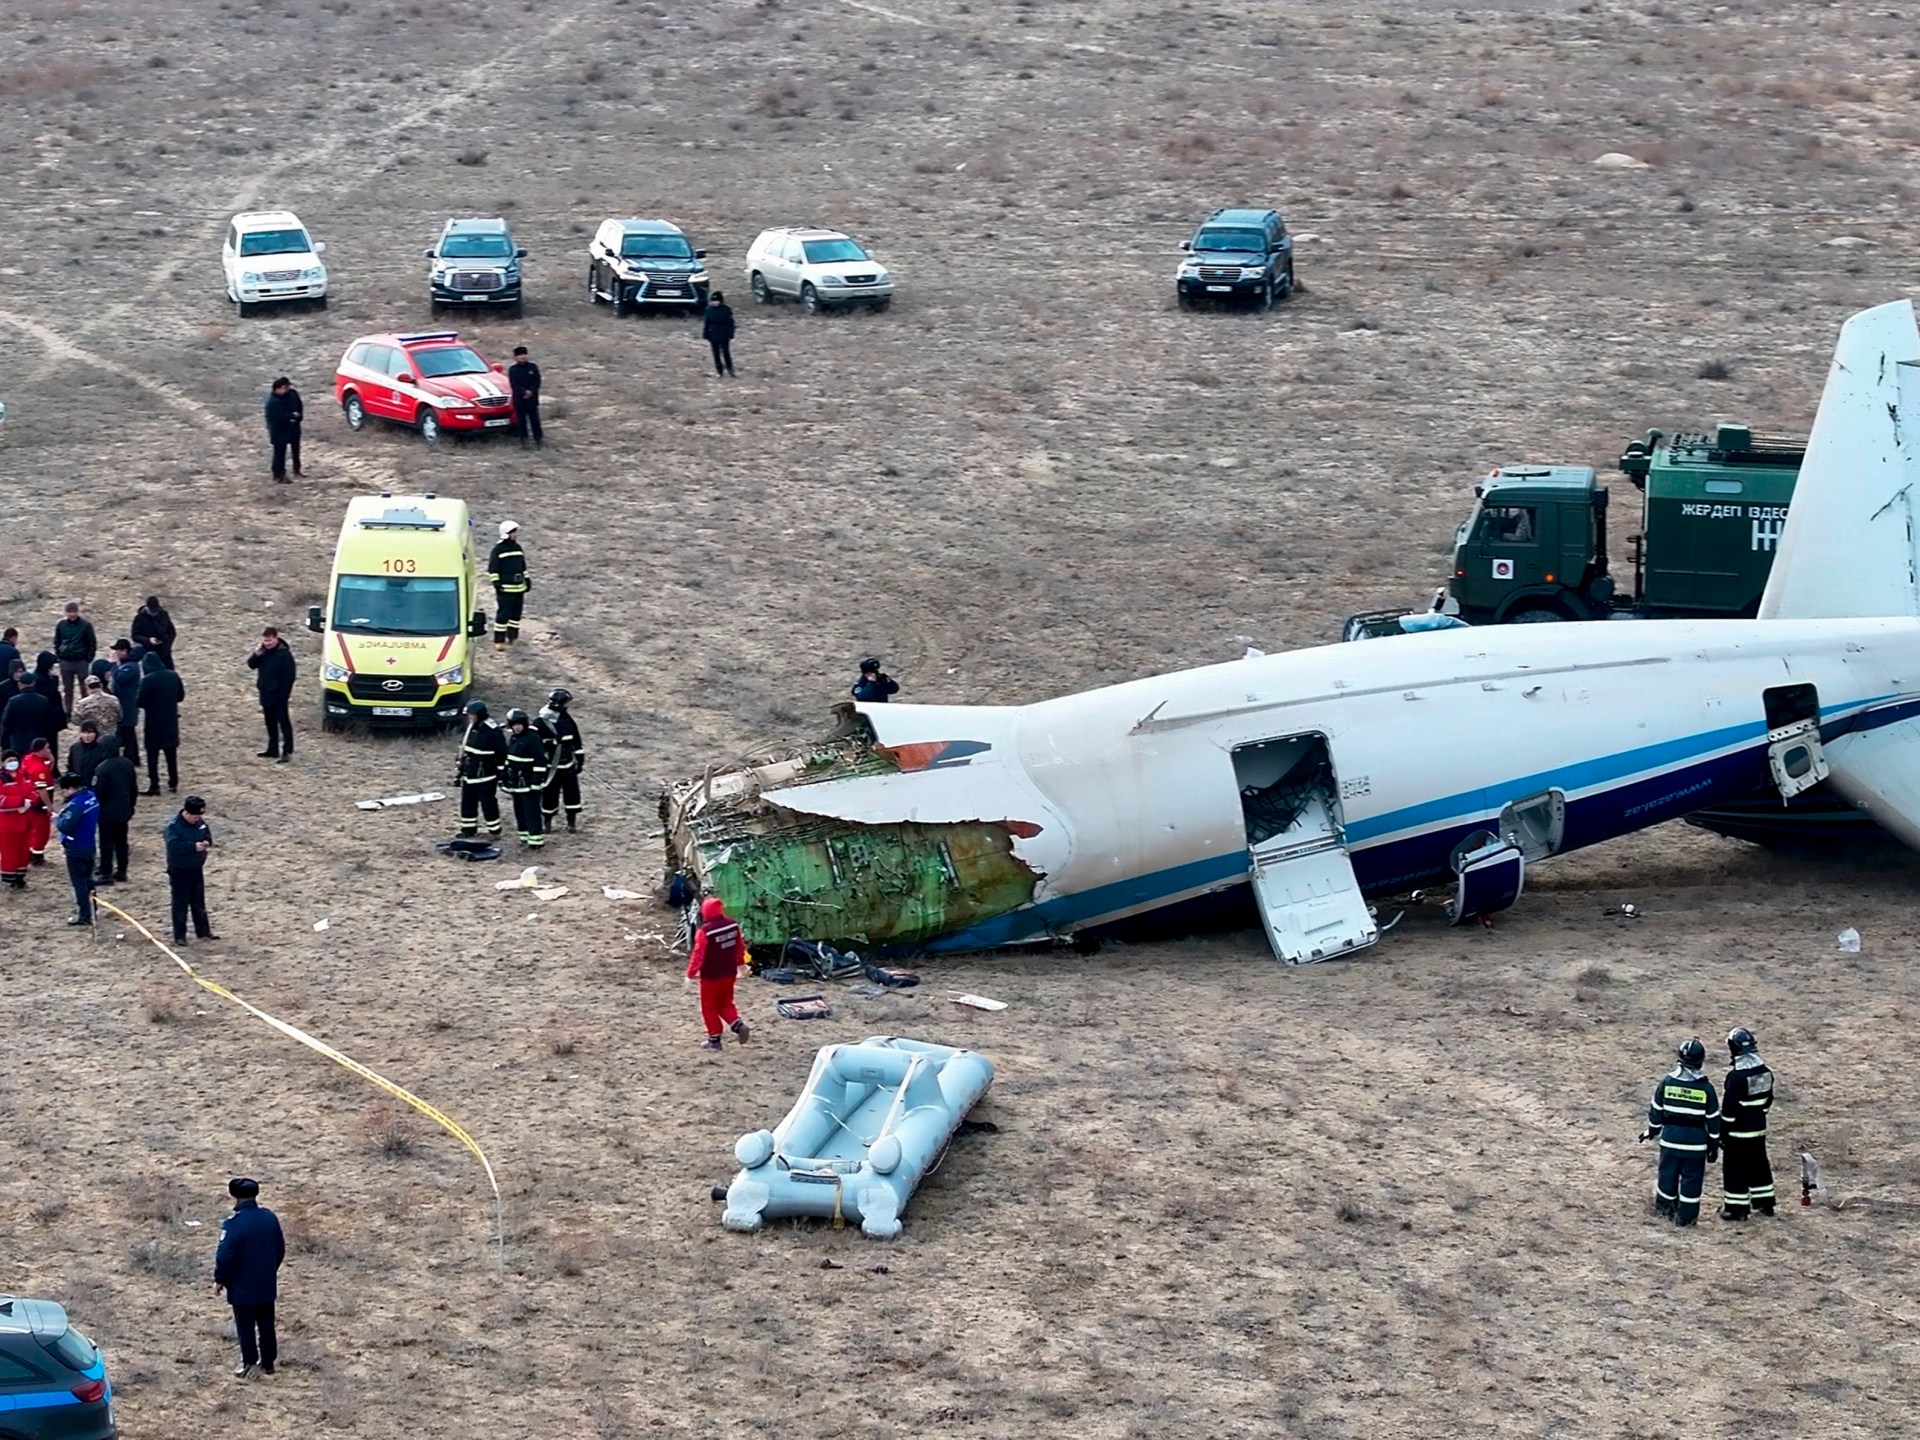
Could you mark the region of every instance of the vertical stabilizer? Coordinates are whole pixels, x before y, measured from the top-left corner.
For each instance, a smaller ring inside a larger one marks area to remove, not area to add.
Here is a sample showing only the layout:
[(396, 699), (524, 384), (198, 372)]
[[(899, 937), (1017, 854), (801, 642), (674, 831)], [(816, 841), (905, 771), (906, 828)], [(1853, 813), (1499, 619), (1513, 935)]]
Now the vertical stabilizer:
[(1903, 300), (1856, 313), (1843, 326), (1759, 614), (1762, 619), (1920, 616), (1920, 398), (1920, 338), (1912, 302)]

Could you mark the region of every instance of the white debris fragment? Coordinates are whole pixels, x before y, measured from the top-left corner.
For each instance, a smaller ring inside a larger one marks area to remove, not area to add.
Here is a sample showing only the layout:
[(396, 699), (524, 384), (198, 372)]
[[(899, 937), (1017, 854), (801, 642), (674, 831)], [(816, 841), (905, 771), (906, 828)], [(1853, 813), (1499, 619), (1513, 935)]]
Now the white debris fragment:
[(1009, 1003), (970, 993), (956, 993), (951, 996), (953, 1002), (984, 1011), (1000, 1011), (1007, 1008)]
[(1622, 171), (1651, 169), (1650, 163), (1631, 155), (1620, 152), (1608, 152), (1597, 157), (1592, 163), (1596, 168)]
[(641, 893), (618, 887), (603, 885), (602, 890), (603, 895), (606, 899), (614, 901), (622, 901), (640, 899), (645, 898)]
[(537, 874), (537, 867), (529, 866), (522, 869), (517, 878), (496, 882), (496, 890), (532, 889), (538, 885)]
[(315, 933), (319, 933), (327, 931), (330, 927), (329, 919), (323, 918), (313, 924), (312, 928)]
[(1822, 242), (1823, 247), (1841, 249), (1852, 249), (1870, 247), (1876, 243), (1864, 237), (1849, 235), (1843, 235), (1830, 238)]
[(566, 895), (570, 892), (568, 887), (561, 885), (550, 885), (533, 890), (535, 898), (545, 901), (550, 901)]
[(446, 794), (441, 792), (424, 792), (356, 801), (356, 808), (363, 810), (376, 810), (397, 806), (407, 806), (443, 800), (447, 798)]
[(1861, 952), (1861, 937), (1858, 931), (1850, 926), (1840, 931), (1837, 937), (1838, 948), (1841, 953), (1856, 954)]

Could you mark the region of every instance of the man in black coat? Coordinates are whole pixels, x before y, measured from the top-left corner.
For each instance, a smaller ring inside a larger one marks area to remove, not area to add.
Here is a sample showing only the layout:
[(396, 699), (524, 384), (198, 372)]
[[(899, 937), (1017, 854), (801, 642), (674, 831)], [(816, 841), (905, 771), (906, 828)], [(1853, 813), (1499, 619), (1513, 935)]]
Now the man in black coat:
[(0, 747), (22, 756), (28, 754), (36, 740), (59, 733), (60, 717), (57, 702), (51, 702), (35, 686), (33, 672), (23, 669), (16, 673), (13, 693), (0, 710)]
[(286, 376), (273, 379), (265, 406), (265, 423), (272, 449), (271, 471), (274, 481), (288, 483), (287, 464), (290, 456), (294, 476), (302, 475), (300, 442), (303, 411), (301, 398)]
[(710, 346), (716, 375), (731, 377), (734, 373), (730, 347), (736, 331), (735, 316), (720, 292), (714, 292), (711, 296), (705, 314), (702, 334)]
[(10, 678), (14, 664), (22, 660), (18, 644), (19, 634), (17, 627), (8, 626), (0, 635), (0, 684)]
[(223, 1222), (214, 1268), (214, 1288), (217, 1295), (224, 1289), (233, 1313), (242, 1362), (233, 1374), (244, 1382), (255, 1374), (273, 1375), (277, 1359), (274, 1307), (277, 1301), (277, 1272), (286, 1257), (284, 1235), (275, 1213), (258, 1205), (259, 1183), (249, 1178), (232, 1178), (227, 1189), (235, 1201), (232, 1214)]
[(63, 618), (55, 625), (53, 637), (53, 652), (58, 661), (62, 693), (62, 703), (66, 710), (72, 711), (76, 689), (81, 683), (98, 649), (94, 627), (81, 613), (78, 601), (70, 601), (65, 605)]
[(158, 652), (150, 650), (142, 661), (142, 676), (137, 697), (138, 706), (144, 717), (145, 743), (149, 785), (146, 793), (158, 795), (159, 791), (159, 760), (164, 756), (168, 773), (169, 791), (178, 792), (179, 709), (184, 697), (184, 685), (177, 673), (165, 667)]
[(204, 818), (205, 801), (197, 795), (189, 795), (163, 831), (170, 893), (172, 930), (175, 943), (186, 941), (186, 924), (190, 914), (199, 939), (215, 939), (206, 910), (204, 883), (204, 869), (207, 855), (213, 844), (211, 830)]
[(513, 363), (508, 367), (507, 376), (511, 394), (513, 423), (510, 433), (521, 438), (523, 445), (544, 446), (544, 435), (540, 414), (541, 374), (539, 366), (529, 358), (527, 346), (516, 346), (513, 351)]
[(267, 733), (267, 748), (259, 753), (259, 758), (274, 758), (279, 763), (289, 763), (293, 755), (294, 737), (290, 713), (290, 702), (296, 679), (296, 661), (290, 649), (274, 626), (263, 629), (260, 641), (248, 658), (247, 665), (256, 672), (257, 688)]
[(121, 716), (117, 737), (123, 752), (129, 759), (137, 762), (139, 754), (137, 723), (138, 694), (142, 671), (129, 639), (116, 639), (111, 648), (110, 657), (112, 667), (109, 685), (120, 707)]
[(117, 750), (115, 743), (100, 736), (98, 725), (91, 721), (81, 723), (78, 742), (69, 747), (64, 763), (64, 772), (78, 775), (83, 785), (91, 785), (99, 765)]
[(142, 609), (137, 610), (132, 620), (130, 633), (135, 644), (159, 654), (162, 664), (169, 670), (174, 669), (173, 646), (177, 637), (176, 628), (169, 614), (161, 605), (157, 596), (148, 596)]
[(99, 803), (98, 871), (95, 877), (96, 886), (126, 881), (129, 856), (129, 827), (137, 805), (138, 779), (134, 763), (126, 754), (117, 752), (101, 761), (94, 771), (92, 785)]

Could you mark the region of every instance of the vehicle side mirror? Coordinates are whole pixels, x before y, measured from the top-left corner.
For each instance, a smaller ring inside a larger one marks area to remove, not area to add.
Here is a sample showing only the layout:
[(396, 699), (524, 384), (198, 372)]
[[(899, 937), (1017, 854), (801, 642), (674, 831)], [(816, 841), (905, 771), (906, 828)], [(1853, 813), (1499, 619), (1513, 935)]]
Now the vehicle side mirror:
[(313, 244), (313, 253), (317, 255), (325, 252), (327, 247), (324, 241)]
[(703, 249), (698, 249), (694, 251), (694, 258), (699, 259), (703, 259), (707, 257), (708, 252)]
[(1190, 242), (1181, 242), (1179, 248), (1183, 251), (1188, 251), (1192, 248)]
[(485, 611), (476, 609), (473, 613), (468, 624), (467, 633), (470, 638), (481, 638), (487, 633), (487, 615)]
[(524, 248), (520, 248), (515, 251), (516, 258), (527, 258), (529, 252)]
[(494, 372), (504, 374), (506, 369), (498, 362), (494, 362), (491, 367)]
[(321, 607), (317, 605), (308, 606), (306, 618), (306, 624), (309, 631), (316, 633), (322, 633), (324, 629), (324, 620)]
[(431, 260), (436, 258), (436, 250), (429, 248), (423, 252), (423, 257)]
[(415, 383), (414, 376), (404, 371), (393, 377), (397, 384), (411, 384)]

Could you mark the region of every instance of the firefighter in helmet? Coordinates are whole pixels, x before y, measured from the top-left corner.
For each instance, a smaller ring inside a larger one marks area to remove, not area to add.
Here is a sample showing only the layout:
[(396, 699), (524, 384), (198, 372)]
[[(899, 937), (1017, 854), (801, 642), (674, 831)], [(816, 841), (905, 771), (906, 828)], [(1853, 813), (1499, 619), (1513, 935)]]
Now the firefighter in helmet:
[(535, 848), (543, 846), (545, 835), (542, 813), (542, 796), (548, 780), (549, 758), (546, 740), (533, 725), (527, 711), (514, 707), (506, 716), (507, 734), (505, 776), (502, 789), (511, 797), (519, 839), (524, 846)]
[(1691, 1037), (1677, 1048), (1678, 1065), (1656, 1082), (1647, 1114), (1647, 1127), (1640, 1140), (1659, 1138), (1660, 1157), (1656, 1187), (1656, 1211), (1683, 1227), (1693, 1225), (1698, 1219), (1706, 1167), (1718, 1157), (1721, 1127), (1720, 1103), (1712, 1085), (1704, 1076), (1705, 1048), (1699, 1037)]
[(506, 757), (506, 745), (499, 731), (488, 719), (488, 707), (484, 701), (475, 698), (465, 706), (470, 721), (463, 739), (457, 774), (460, 786), (459, 835), (471, 839), (483, 827), (490, 836), (497, 836), (502, 832), (496, 786)]
[(1745, 1027), (1736, 1027), (1726, 1036), (1731, 1064), (1724, 1083), (1723, 1199), (1722, 1220), (1743, 1222), (1753, 1211), (1767, 1216), (1775, 1214), (1775, 1192), (1767, 1147), (1768, 1116), (1774, 1097), (1774, 1075), (1758, 1053), (1756, 1037)]
[(543, 800), (543, 815), (548, 831), (552, 831), (557, 816), (564, 805), (567, 831), (575, 831), (583, 808), (579, 778), (584, 768), (584, 745), (579, 726), (569, 710), (572, 694), (566, 687), (550, 690), (539, 718), (551, 733), (552, 765)]

